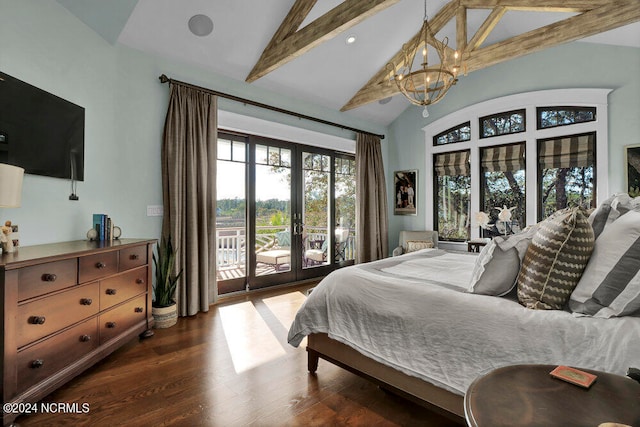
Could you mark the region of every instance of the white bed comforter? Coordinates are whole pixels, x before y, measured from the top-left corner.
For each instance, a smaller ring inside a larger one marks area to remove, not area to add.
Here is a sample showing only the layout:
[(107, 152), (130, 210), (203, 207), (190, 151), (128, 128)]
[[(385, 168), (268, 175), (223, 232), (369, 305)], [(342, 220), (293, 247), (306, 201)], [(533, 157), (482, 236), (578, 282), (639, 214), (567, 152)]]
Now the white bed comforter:
[(512, 297), (495, 297), (465, 293), (475, 261), (475, 254), (451, 253), (436, 249), (428, 249), (401, 256), (335, 270), (315, 288), (297, 314), (289, 331), (288, 342), (296, 347), (307, 334), (322, 332), (375, 360), (458, 394), (463, 394), (477, 376), (504, 365), (525, 363), (560, 364), (605, 371), (624, 375), (629, 366), (640, 367), (640, 317), (601, 319), (574, 316), (569, 311), (533, 310), (524, 308)]

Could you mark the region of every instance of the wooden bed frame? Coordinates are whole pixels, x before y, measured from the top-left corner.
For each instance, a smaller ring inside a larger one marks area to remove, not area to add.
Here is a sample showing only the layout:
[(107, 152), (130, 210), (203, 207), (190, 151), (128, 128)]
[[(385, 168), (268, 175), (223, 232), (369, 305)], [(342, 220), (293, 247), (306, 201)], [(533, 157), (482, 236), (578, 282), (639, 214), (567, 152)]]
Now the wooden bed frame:
[(369, 380), (377, 384), (382, 388), (403, 397), (460, 423), (465, 424), (463, 397), (424, 381), (416, 377), (410, 376), (367, 357), (350, 347), (330, 338), (324, 333), (309, 334), (307, 347), (308, 357), (308, 369), (310, 373), (316, 373), (319, 359), (321, 358)]

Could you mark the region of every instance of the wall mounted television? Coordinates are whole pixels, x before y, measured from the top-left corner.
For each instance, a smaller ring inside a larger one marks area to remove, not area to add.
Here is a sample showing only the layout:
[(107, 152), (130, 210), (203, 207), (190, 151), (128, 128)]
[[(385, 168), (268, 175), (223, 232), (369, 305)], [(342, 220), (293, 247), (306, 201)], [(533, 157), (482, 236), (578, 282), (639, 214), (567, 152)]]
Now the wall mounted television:
[(22, 167), (25, 173), (84, 181), (84, 133), (85, 109), (75, 104), (4, 73), (0, 71), (0, 162)]

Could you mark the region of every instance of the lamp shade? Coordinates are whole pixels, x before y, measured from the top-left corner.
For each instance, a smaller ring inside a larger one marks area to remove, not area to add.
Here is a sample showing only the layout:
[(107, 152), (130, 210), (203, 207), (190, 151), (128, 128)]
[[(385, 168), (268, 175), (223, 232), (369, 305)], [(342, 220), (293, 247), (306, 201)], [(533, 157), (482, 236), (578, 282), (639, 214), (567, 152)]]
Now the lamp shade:
[(19, 167), (0, 163), (0, 207), (19, 207), (21, 204), (21, 198), (24, 169)]

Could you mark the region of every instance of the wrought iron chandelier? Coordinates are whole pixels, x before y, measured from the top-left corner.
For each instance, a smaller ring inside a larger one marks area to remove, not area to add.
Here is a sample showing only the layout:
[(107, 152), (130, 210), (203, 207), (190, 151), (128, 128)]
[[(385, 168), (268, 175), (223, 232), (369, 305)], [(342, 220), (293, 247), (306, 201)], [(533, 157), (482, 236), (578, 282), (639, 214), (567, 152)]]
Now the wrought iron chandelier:
[[(458, 51), (454, 51), (448, 47), (448, 36), (441, 41), (436, 40), (429, 27), (427, 13), (427, 0), (424, 1), (424, 21), (420, 31), (420, 36), (412, 43), (404, 44), (402, 48), (402, 61), (397, 65), (391, 61), (386, 67), (390, 72), (389, 82), (394, 81), (400, 91), (413, 105), (424, 106), (423, 117), (429, 117), (427, 106), (435, 103), (441, 100), (450, 88), (458, 80), (457, 76), (461, 68), (461, 56)], [(428, 52), (429, 48), (433, 49), (438, 55), (440, 63), (431, 67), (428, 62)], [(422, 60), (420, 65), (418, 53), (422, 49)]]

